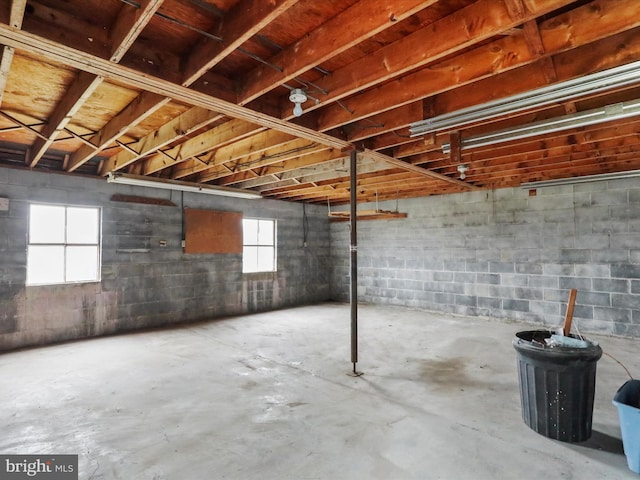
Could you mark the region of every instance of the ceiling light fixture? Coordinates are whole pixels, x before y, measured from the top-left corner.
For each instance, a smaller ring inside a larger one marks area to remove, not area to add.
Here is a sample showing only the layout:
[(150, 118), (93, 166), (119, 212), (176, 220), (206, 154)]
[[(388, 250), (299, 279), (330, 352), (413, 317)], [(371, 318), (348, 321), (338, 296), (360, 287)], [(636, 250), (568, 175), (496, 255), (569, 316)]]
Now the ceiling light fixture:
[(289, 100), (296, 105), (293, 107), (293, 114), (297, 117), (301, 116), (303, 112), (302, 105), (308, 98), (304, 90), (299, 88), (295, 88), (290, 91)]
[(110, 172), (106, 180), (110, 183), (114, 183), (145, 187), (158, 188), (168, 190), (173, 190), (197, 193), (209, 194), (249, 199), (256, 199), (261, 198), (261, 194), (257, 192), (220, 186), (214, 186), (153, 177), (148, 177), (123, 173), (118, 173)]
[(569, 178), (530, 182), (523, 183), (519, 186), (523, 189), (529, 189), (529, 190), (538, 188), (560, 186), (591, 182), (617, 180), (631, 178), (640, 176), (640, 170), (633, 170), (629, 171), (600, 174)]
[[(553, 118), (489, 133), (463, 138), (460, 145), (462, 150), (490, 145), (510, 141), (533, 137), (534, 136), (553, 133), (569, 129), (592, 125), (609, 121), (618, 120), (634, 116), (640, 115), (640, 100), (636, 100), (604, 106), (604, 107), (568, 115)], [(442, 148), (443, 153), (448, 154), (451, 149), (450, 143), (443, 143)]]
[(461, 164), (457, 166), (457, 170), (460, 174), (460, 180), (465, 180), (466, 178), (466, 173), (469, 169), (469, 166), (466, 164)]
[(412, 137), (445, 130), (450, 130), (468, 124), (482, 122), (502, 116), (557, 103), (562, 103), (579, 97), (635, 84), (640, 77), (640, 61), (631, 63), (578, 78), (478, 105), (473, 106), (427, 119), (412, 123), (410, 127), (410, 133)]

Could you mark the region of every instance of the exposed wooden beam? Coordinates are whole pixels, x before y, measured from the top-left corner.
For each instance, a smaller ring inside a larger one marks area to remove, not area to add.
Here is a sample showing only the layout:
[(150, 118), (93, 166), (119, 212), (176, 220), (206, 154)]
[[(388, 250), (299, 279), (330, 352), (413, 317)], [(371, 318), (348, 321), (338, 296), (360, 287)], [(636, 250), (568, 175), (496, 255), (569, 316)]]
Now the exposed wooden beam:
[(269, 63), (279, 67), (279, 71), (268, 65), (261, 65), (249, 74), (244, 82), (239, 94), (239, 103), (243, 105), (340, 53), (402, 20), (433, 4), (438, 0), (397, 0), (393, 2), (386, 0), (361, 0), (333, 18), (319, 28), (314, 30), (290, 47), (280, 52), (270, 59)]
[[(188, 163), (179, 165), (174, 171), (173, 178), (181, 178), (187, 175), (191, 175), (205, 172), (211, 168), (215, 168), (220, 166), (225, 163), (234, 161), (246, 156), (248, 152), (255, 153), (260, 153), (284, 143), (296, 140), (295, 137), (285, 133), (272, 130), (261, 131), (261, 128), (253, 126), (255, 134), (250, 136), (246, 135), (241, 139), (234, 138), (233, 143), (227, 142), (219, 148), (212, 150), (206, 164)], [(204, 142), (194, 147), (202, 149), (202, 152), (211, 150), (211, 142)], [(194, 155), (184, 155), (187, 158)]]
[[(213, 128), (161, 153), (154, 154), (144, 162), (144, 174), (150, 174), (180, 164), (179, 171), (189, 171), (189, 175), (207, 169), (209, 164), (196, 161), (189, 164), (188, 160), (209, 151), (214, 147), (218, 149), (224, 148), (232, 142), (237, 142), (262, 131), (262, 127), (243, 121), (234, 119)], [(171, 176), (175, 179), (183, 176), (175, 174)]]
[[(382, 210), (359, 210), (356, 215), (358, 221), (367, 220), (394, 219), (403, 218), (407, 218), (407, 213)], [(350, 221), (351, 217), (350, 212), (329, 212), (329, 222), (341, 222)]]
[[(1, 49), (0, 70), (0, 107), (2, 104), (2, 99), (6, 88), (7, 80), (13, 59), (14, 53), (14, 48), (6, 46)], [(9, 24), (14, 28), (20, 29), (22, 26), (27, 0), (12, 0), (9, 13)]]
[[(478, 0), (472, 4), (405, 37), (324, 77), (314, 82), (317, 88), (330, 92), (317, 103), (308, 105), (307, 111), (316, 109), (373, 86), (390, 80), (419, 67), (434, 63), (445, 57), (498, 34), (504, 30), (570, 3), (572, 0), (537, 0), (523, 18), (513, 18), (503, 0)], [(328, 118), (331, 114), (318, 118), (318, 130), (324, 131), (327, 123), (332, 123)], [(349, 100), (344, 103), (350, 111), (359, 113)], [(290, 113), (283, 110), (283, 118), (289, 117)], [(452, 83), (451, 76), (448, 83)]]
[(110, 61), (119, 62), (127, 51), (138, 37), (155, 13), (161, 6), (164, 0), (139, 0), (140, 4), (139, 8), (126, 4), (122, 5), (120, 12), (117, 19), (110, 32), (111, 48)]
[(29, 167), (34, 167), (80, 108), (94, 92), (102, 82), (102, 78), (86, 72), (80, 72), (66, 91), (62, 100), (56, 107), (50, 116), (46, 125), (40, 133), (44, 136), (37, 139), (31, 147), (29, 156), (27, 163)]
[(148, 134), (130, 146), (130, 150), (124, 150), (106, 161), (101, 171), (101, 175), (106, 175), (110, 172), (124, 168), (138, 159), (142, 158), (176, 140), (193, 132), (222, 118), (221, 115), (199, 107), (193, 107), (176, 117), (158, 129)]
[[(640, 37), (635, 31), (623, 33), (564, 52), (554, 56), (558, 81), (563, 81), (617, 66), (632, 61), (640, 60)], [(523, 67), (513, 70), (438, 95), (434, 98), (436, 113), (440, 114), (461, 109), (471, 105), (481, 104), (498, 98), (505, 97), (532, 90), (548, 85), (546, 75), (534, 64), (530, 64)], [(608, 55), (612, 50), (616, 51), (616, 56)], [(640, 2), (636, 5), (640, 8)]]
[[(278, 144), (264, 150), (247, 155), (242, 154), (238, 158), (222, 163), (220, 159), (214, 157), (211, 167), (201, 173), (198, 177), (198, 181), (203, 182), (210, 182), (233, 173), (237, 173), (249, 170), (254, 170), (274, 164), (281, 164), (282, 162), (291, 158), (298, 158), (328, 149), (328, 147), (318, 145), (307, 140), (295, 139), (285, 143)], [(230, 163), (230, 171), (224, 168)]]
[[(155, 112), (171, 100), (164, 96), (145, 91), (132, 102), (122, 111), (111, 119), (103, 128), (89, 140), (94, 146), (94, 148), (84, 145), (74, 152), (69, 163), (68, 171), (72, 172), (95, 156), (100, 150), (123, 134), (132, 127)], [(111, 69), (116, 68), (113, 63)]]
[(304, 156), (300, 156), (290, 159), (285, 162), (281, 161), (268, 165), (261, 170), (259, 177), (247, 175), (247, 171), (238, 172), (221, 178), (218, 183), (222, 185), (244, 185), (240, 188), (252, 188), (276, 181), (292, 179), (307, 174), (320, 171), (325, 169), (335, 171), (345, 167), (335, 161), (346, 159), (345, 154), (339, 150), (335, 149), (327, 149), (329, 150), (316, 151)]
[[(502, 38), (422, 70), (350, 98), (343, 103), (349, 110), (334, 104), (312, 114), (317, 128), (324, 131), (357, 121), (390, 109), (451, 90), (453, 96), (464, 97), (466, 90), (458, 90), (469, 84), (491, 76), (539, 61), (539, 57), (534, 56), (526, 39), (522, 35)], [(547, 55), (561, 53), (640, 26), (640, 2), (625, 3), (623, 15), (617, 15), (621, 8), (620, 0), (604, 0), (599, 2), (599, 9), (594, 9), (587, 5), (542, 23), (539, 27), (541, 37)], [(424, 117), (407, 119), (405, 126)], [(495, 81), (498, 86), (505, 83), (497, 80), (487, 80), (487, 84)], [(431, 116), (446, 112), (433, 110)], [(401, 125), (392, 125), (397, 129)], [(496, 88), (486, 87), (492, 91)], [(625, 45), (621, 40), (619, 45)], [(478, 87), (468, 87), (473, 90)]]
[[(139, 108), (135, 108), (125, 114), (137, 113), (140, 117), (148, 115), (170, 98), (193, 106), (197, 106), (288, 134), (337, 148), (351, 148), (350, 143), (308, 128), (257, 112), (247, 108), (162, 79), (143, 74), (131, 69), (80, 51), (70, 49), (55, 42), (0, 24), (0, 43), (50, 58), (69, 66), (136, 88), (145, 90), (141, 96), (136, 99)], [(109, 128), (105, 128), (97, 134), (99, 142), (91, 142), (97, 145), (106, 145), (105, 137), (110, 137), (110, 141), (129, 128), (136, 120), (124, 120), (122, 112), (108, 123)], [(399, 167), (446, 181), (458, 181), (420, 168), (412, 166), (402, 161), (384, 155), (380, 157)], [(81, 147), (74, 155), (70, 171), (87, 161), (87, 152)], [(164, 99), (158, 100), (157, 95), (164, 95)], [(149, 104), (147, 109), (143, 109), (145, 102)], [(466, 188), (471, 188), (469, 184), (464, 184)], [(377, 156), (382, 154), (371, 152)]]
[[(187, 59), (186, 73), (183, 80), (182, 85), (188, 86), (200, 78), (214, 65), (255, 34), (274, 18), (299, 0), (281, 0), (276, 7), (268, 3), (243, 0), (226, 16), (221, 32), (223, 41), (217, 44), (211, 40), (201, 43)], [(138, 155), (128, 152), (123, 152), (113, 159), (105, 163), (102, 169), (102, 174), (125, 167), (145, 155), (183, 136), (193, 128), (183, 124), (180, 131), (185, 133), (173, 135), (170, 132), (173, 127), (169, 124), (155, 132), (150, 133), (133, 147)], [(165, 152), (158, 154), (146, 162), (146, 170), (155, 171), (167, 165), (167, 157), (173, 153)], [(166, 104), (169, 99), (157, 97), (158, 105), (152, 111)], [(194, 107), (191, 117), (197, 117), (207, 109), (194, 110), (200, 107)], [(208, 116), (211, 122), (219, 119), (221, 115), (210, 112)], [(79, 161), (87, 161), (91, 156), (85, 155)], [(126, 114), (122, 118), (137, 116)], [(137, 117), (139, 122), (145, 117)], [(190, 121), (180, 120), (185, 124)], [(109, 135), (103, 136), (108, 139)]]
[(218, 34), (223, 41), (217, 42), (212, 39), (207, 39), (199, 44), (187, 58), (183, 85), (190, 85), (215, 65), (238, 48), (249, 39), (258, 33), (268, 24), (300, 0), (272, 0), (268, 1), (242, 0), (224, 17), (221, 28)]
[[(104, 78), (83, 71), (54, 111), (44, 132), (48, 138), (47, 142), (40, 140), (33, 145), (29, 162), (30, 166), (34, 166), (44, 154), (51, 144), (77, 111), (88, 99), (99, 86)], [(128, 5), (123, 5), (119, 15), (111, 31), (111, 51), (110, 60), (117, 63), (124, 55), (161, 5), (164, 0), (142, 0), (139, 8)], [(68, 163), (68, 171), (73, 171), (92, 157), (101, 146), (100, 141), (104, 138), (99, 132), (83, 145), (79, 151), (74, 154)], [(92, 149), (91, 144), (97, 147)]]
[(381, 153), (370, 150), (365, 150), (362, 155), (375, 160), (383, 161), (393, 166), (424, 176), (459, 186), (469, 190), (477, 190), (478, 187), (451, 177), (429, 170), (409, 164), (402, 160), (387, 156)]

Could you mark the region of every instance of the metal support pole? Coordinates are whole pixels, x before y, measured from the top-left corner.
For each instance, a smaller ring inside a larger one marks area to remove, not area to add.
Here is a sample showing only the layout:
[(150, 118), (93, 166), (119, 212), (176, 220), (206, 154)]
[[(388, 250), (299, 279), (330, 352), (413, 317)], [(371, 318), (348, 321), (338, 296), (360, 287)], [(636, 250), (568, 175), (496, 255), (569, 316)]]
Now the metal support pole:
[(356, 371), (356, 365), (358, 361), (358, 334), (357, 301), (357, 200), (357, 152), (354, 150), (350, 152), (350, 295), (351, 317), (351, 360), (353, 367), (353, 375), (357, 376), (362, 374)]

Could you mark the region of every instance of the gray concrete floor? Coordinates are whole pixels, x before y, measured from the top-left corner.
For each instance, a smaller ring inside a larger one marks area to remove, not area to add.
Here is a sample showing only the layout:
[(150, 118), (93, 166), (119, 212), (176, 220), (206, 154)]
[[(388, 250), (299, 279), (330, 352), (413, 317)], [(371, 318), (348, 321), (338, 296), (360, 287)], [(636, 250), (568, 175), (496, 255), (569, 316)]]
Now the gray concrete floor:
[[(80, 479), (198, 479), (614, 479), (639, 478), (628, 469), (622, 450), (617, 412), (610, 400), (628, 377), (623, 368), (605, 354), (598, 363), (592, 439), (579, 445), (553, 441), (530, 430), (522, 423), (514, 349), (510, 343), (515, 332), (531, 326), (485, 319), (451, 316), (407, 309), (360, 306), (360, 378), (349, 377), (349, 305), (327, 304), (226, 319), (173, 329), (103, 338), (0, 355), (0, 453), (33, 454), (58, 453), (79, 454)], [(636, 375), (640, 373), (637, 340), (588, 335)]]

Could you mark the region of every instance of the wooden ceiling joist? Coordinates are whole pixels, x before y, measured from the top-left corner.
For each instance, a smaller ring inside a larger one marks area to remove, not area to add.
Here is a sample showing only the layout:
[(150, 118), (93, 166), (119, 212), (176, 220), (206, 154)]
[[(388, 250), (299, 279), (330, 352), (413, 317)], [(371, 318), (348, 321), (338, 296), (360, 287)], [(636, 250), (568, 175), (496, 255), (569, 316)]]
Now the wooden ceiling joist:
[[(407, 128), (415, 122), (640, 60), (640, 3), (636, 0), (384, 0), (338, 0), (329, 3), (310, 0), (233, 1), (215, 3), (150, 0), (131, 2), (88, 0), (10, 0), (0, 12), (0, 101), (0, 147), (20, 148), (27, 166), (103, 175), (117, 171), (260, 190), (264, 196), (292, 201), (345, 203), (350, 197), (348, 172), (343, 168), (345, 156), (354, 149), (359, 151), (358, 201), (441, 194), (514, 185), (527, 180), (616, 170), (636, 166), (632, 154), (640, 149), (634, 120), (621, 120), (500, 145), (462, 150), (450, 156), (442, 153), (441, 144), (451, 142), (447, 130), (412, 139)], [(509, 127), (640, 98), (640, 79), (626, 86), (516, 112), (452, 128), (461, 139)], [(301, 117), (294, 117), (288, 95), (292, 88), (302, 88), (308, 96)], [(458, 164), (470, 164), (465, 181), (459, 180)], [(5, 160), (15, 165), (16, 155)]]

